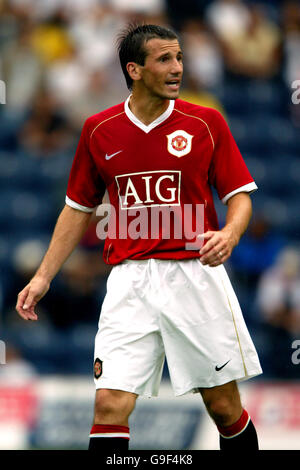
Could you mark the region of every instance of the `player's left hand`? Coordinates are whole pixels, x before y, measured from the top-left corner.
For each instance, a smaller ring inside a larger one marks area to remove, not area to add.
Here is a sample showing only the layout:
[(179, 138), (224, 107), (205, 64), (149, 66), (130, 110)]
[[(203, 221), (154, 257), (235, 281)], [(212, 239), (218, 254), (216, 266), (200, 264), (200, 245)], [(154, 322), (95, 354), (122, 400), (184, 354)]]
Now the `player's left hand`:
[(203, 265), (208, 265), (214, 267), (224, 263), (230, 256), (232, 252), (234, 247), (237, 245), (237, 241), (232, 232), (224, 228), (219, 231), (208, 231), (201, 235), (198, 235), (198, 238), (202, 239), (207, 240), (205, 244), (199, 252), (201, 256), (200, 255), (200, 260)]

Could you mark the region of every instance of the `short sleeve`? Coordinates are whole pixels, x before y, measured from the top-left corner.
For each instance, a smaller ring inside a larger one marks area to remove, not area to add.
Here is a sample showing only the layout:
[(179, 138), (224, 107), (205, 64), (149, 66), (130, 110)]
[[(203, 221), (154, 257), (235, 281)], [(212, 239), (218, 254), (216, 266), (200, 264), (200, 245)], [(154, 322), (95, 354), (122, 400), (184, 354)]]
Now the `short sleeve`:
[(214, 111), (215, 115), (215, 121), (212, 127), (212, 135), (214, 142), (214, 148), (212, 160), (209, 171), (209, 183), (216, 188), (219, 197), (225, 205), (228, 199), (239, 192), (246, 192), (251, 193), (257, 189), (257, 187), (244, 161), (235, 141), (225, 120), (218, 111)]
[(76, 209), (86, 212), (92, 212), (95, 207), (101, 203), (105, 190), (105, 185), (99, 173), (89, 148), (89, 139), (88, 122), (86, 121), (83, 127), (75, 155), (71, 169), (68, 182), (66, 198), (66, 204)]

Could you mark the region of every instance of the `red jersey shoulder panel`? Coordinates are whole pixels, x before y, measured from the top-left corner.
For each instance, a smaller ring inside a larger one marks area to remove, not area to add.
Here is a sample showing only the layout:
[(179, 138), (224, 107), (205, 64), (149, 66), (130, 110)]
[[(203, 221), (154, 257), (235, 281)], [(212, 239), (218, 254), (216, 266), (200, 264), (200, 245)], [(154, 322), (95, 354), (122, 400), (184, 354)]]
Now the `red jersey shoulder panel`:
[(220, 112), (212, 108), (205, 107), (181, 100), (182, 99), (176, 99), (174, 110), (186, 116), (191, 118), (198, 119), (206, 128), (212, 142), (213, 150), (215, 149), (216, 142), (218, 135), (218, 130), (223, 120), (225, 124), (225, 121), (223, 117)]

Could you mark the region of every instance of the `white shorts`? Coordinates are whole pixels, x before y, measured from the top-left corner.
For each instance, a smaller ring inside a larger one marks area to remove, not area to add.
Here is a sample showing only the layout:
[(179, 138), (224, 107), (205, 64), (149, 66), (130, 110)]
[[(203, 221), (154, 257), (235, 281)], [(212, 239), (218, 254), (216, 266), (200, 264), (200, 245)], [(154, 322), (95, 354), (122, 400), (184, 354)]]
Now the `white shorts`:
[(176, 396), (196, 391), (200, 387), (212, 387), (224, 384), (233, 380), (242, 381), (262, 373), (260, 362), (244, 321), (239, 304), (223, 265), (216, 267), (203, 266), (199, 258), (185, 260), (163, 260), (151, 259), (139, 261), (127, 261), (113, 268), (107, 282), (107, 293), (103, 303), (99, 321), (99, 328), (95, 341), (95, 370), (94, 377), (96, 388), (116, 389), (147, 396), (158, 396), (165, 356), (167, 360), (173, 391)]

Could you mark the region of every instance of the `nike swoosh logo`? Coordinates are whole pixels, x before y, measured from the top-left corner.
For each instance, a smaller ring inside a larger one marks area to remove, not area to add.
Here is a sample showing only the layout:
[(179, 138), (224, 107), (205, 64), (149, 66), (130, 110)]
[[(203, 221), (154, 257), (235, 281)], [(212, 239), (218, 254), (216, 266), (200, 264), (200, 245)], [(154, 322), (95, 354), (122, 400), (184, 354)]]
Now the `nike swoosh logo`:
[(219, 367), (217, 365), (215, 368), (216, 371), (219, 371), (225, 367), (231, 360), (231, 359), (226, 362), (226, 363)]
[(120, 150), (120, 151), (114, 153), (110, 155), (107, 155), (106, 153), (105, 158), (107, 160), (109, 160), (116, 155), (122, 152), (124, 150)]

